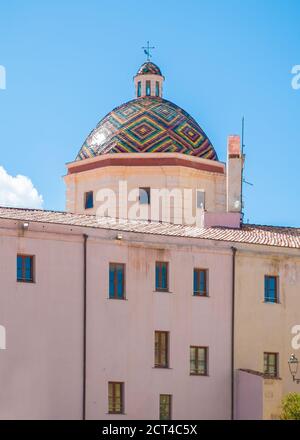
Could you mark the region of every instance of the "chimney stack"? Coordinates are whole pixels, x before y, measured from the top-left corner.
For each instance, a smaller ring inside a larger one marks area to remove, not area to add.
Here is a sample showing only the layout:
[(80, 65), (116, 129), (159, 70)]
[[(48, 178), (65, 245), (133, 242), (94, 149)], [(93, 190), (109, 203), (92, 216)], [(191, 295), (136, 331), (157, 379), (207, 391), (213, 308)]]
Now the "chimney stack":
[(242, 179), (243, 157), (241, 150), (241, 145), (240, 136), (236, 135), (231, 135), (228, 137), (227, 158), (227, 212), (237, 213), (241, 213), (242, 209)]

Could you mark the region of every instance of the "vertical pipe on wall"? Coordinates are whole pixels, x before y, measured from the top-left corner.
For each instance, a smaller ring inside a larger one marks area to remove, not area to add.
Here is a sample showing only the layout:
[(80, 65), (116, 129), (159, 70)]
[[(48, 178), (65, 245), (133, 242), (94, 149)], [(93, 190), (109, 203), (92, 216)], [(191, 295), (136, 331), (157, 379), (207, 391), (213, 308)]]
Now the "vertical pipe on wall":
[(235, 285), (236, 263), (236, 253), (237, 249), (234, 247), (231, 248), (232, 252), (232, 310), (231, 317), (232, 321), (231, 326), (231, 420), (234, 420), (235, 414), (234, 415), (235, 399), (235, 379), (234, 362), (235, 346), (234, 341), (235, 343)]
[(82, 419), (85, 420), (86, 418), (86, 326), (87, 304), (87, 243), (88, 235), (83, 233), (83, 381), (82, 412)]

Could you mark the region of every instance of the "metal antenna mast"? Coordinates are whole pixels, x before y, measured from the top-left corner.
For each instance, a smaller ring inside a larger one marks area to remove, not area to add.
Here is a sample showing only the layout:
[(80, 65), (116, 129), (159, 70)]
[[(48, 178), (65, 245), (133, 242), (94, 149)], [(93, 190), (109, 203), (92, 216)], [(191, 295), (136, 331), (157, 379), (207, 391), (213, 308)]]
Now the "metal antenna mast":
[(244, 215), (244, 206), (243, 193), (244, 175), (244, 146), (245, 148), (244, 141), (244, 115), (242, 118), (242, 139), (241, 146), (242, 152), (241, 150), (242, 156), (242, 165), (241, 184), (241, 205), (242, 221), (243, 223)]
[(241, 144), (242, 150), (241, 148), (242, 158), (242, 162), (243, 160), (242, 166), (242, 170), (241, 189), (241, 206), (242, 220), (243, 222), (244, 214), (244, 206), (243, 189), (244, 183), (248, 185), (253, 186), (253, 184), (249, 182), (244, 179), (244, 171), (245, 157), (244, 150), (245, 146), (244, 142), (245, 130), (245, 119), (243, 115), (242, 120), (242, 137)]

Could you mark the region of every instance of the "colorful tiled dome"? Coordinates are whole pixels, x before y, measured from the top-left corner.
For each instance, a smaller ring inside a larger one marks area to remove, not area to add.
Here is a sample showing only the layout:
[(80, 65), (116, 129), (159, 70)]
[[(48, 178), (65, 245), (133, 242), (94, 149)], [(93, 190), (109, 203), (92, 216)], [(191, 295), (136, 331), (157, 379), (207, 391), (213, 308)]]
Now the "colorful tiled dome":
[(80, 160), (110, 153), (120, 153), (175, 152), (218, 161), (217, 155), (209, 139), (194, 119), (185, 111), (171, 102), (159, 97), (146, 97), (132, 100), (116, 108), (101, 120), (85, 141), (77, 156), (76, 160)]
[(162, 76), (162, 74), (160, 68), (155, 64), (153, 62), (147, 61), (140, 67), (137, 73), (137, 75), (148, 74), (154, 74)]

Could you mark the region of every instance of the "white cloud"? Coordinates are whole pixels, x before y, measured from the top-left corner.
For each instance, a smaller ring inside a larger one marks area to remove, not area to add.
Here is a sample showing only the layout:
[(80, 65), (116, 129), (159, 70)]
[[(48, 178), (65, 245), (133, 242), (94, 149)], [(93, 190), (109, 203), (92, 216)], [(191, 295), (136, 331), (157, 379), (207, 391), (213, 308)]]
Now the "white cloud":
[(39, 194), (37, 190), (33, 185), (31, 181), (28, 177), (22, 175), (12, 176), (8, 174), (4, 168), (0, 165), (0, 206), (12, 207), (27, 208), (42, 208), (43, 204), (43, 197)]

